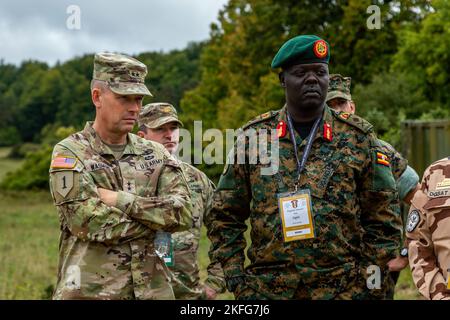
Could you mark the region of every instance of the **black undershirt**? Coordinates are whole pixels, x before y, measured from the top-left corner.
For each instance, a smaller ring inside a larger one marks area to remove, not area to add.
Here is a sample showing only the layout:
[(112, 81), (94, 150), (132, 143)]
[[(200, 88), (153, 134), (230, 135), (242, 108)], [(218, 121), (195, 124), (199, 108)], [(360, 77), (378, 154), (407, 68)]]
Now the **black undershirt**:
[(297, 122), (293, 121), (293, 124), (294, 128), (303, 140), (308, 137), (314, 124), (316, 120), (315, 118), (315, 120), (308, 122)]

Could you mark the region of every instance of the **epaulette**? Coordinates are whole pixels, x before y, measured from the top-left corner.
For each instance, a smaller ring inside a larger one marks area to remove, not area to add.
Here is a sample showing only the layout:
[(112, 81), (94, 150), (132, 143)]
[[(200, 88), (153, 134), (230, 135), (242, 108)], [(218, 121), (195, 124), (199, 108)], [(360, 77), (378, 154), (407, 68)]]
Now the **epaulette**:
[(381, 147), (383, 147), (387, 149), (391, 152), (393, 153), (397, 152), (393, 146), (387, 142), (381, 139), (378, 139), (379, 143), (380, 143)]
[(333, 115), (339, 120), (357, 128), (365, 133), (369, 132), (373, 129), (373, 125), (366, 120), (356, 115), (345, 112), (341, 112), (337, 113), (336, 112), (332, 112)]
[(270, 111), (265, 113), (264, 113), (254, 118), (245, 124), (242, 128), (242, 130), (246, 130), (249, 127), (253, 125), (272, 118), (277, 115), (278, 115), (279, 111)]

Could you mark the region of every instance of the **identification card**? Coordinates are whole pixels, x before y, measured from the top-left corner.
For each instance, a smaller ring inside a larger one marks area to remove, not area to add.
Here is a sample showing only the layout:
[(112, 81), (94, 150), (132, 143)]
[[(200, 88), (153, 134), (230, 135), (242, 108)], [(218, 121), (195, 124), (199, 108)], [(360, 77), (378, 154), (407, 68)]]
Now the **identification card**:
[(450, 290), (450, 268), (448, 268), (447, 271), (447, 290)]
[(173, 242), (171, 234), (167, 232), (157, 231), (154, 241), (154, 244), (155, 252), (159, 257), (163, 259), (166, 265), (170, 267), (174, 265), (173, 248)]
[(303, 189), (295, 192), (291, 192), (278, 194), (278, 206), (282, 221), (283, 234), (285, 242), (314, 238), (314, 227), (312, 213), (312, 205), (310, 193), (309, 189)]

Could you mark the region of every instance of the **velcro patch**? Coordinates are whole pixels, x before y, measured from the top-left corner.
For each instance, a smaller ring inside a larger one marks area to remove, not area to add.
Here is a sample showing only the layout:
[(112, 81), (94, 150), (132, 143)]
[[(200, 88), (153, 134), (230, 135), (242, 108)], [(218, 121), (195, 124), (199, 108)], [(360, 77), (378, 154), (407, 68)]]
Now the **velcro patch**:
[(416, 228), (420, 221), (420, 215), (418, 210), (414, 210), (409, 213), (408, 218), (406, 229), (407, 232), (411, 233)]
[(385, 166), (389, 167), (390, 165), (390, 163), (388, 157), (384, 154), (380, 152), (377, 152), (376, 157), (377, 155), (377, 164), (385, 165)]
[(450, 189), (446, 190), (441, 190), (429, 191), (428, 193), (428, 197), (431, 198), (446, 197), (450, 197)]
[(450, 186), (450, 178), (444, 178), (441, 182), (437, 183), (436, 188), (436, 190), (440, 190), (449, 188)]
[(56, 169), (71, 169), (75, 168), (77, 161), (78, 160), (74, 157), (68, 156), (57, 156), (52, 160), (51, 164), (51, 168)]

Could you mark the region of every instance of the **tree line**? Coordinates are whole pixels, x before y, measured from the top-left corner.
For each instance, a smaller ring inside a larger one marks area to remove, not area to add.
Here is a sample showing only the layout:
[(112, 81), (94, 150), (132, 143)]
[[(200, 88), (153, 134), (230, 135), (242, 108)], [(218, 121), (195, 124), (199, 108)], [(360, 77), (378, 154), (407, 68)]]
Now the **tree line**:
[[(271, 59), (284, 41), (299, 34), (315, 34), (327, 40), (331, 48), (330, 72), (352, 77), (352, 91), (358, 113), (374, 124), (379, 136), (398, 147), (400, 143), (400, 122), (405, 119), (433, 119), (450, 118), (450, 68), (450, 2), (443, 0), (428, 1), (424, 0), (383, 1), (355, 0), (319, 1), (295, 0), (230, 0), (218, 14), (218, 22), (211, 24), (209, 40), (199, 43), (190, 43), (185, 49), (168, 52), (146, 52), (135, 57), (147, 65), (149, 70), (146, 82), (155, 97), (143, 102), (164, 101), (171, 102), (179, 111), (181, 119), (190, 130), (194, 120), (203, 120), (203, 128), (238, 128), (260, 113), (281, 108), (284, 102), (284, 94), (278, 83), (278, 71), (270, 68)], [(59, 128), (65, 133), (81, 129), (86, 121), (94, 118), (94, 108), (90, 100), (89, 85), (92, 74), (93, 54), (88, 54), (51, 67), (39, 61), (27, 61), (18, 66), (0, 63), (0, 118), (3, 124), (0, 130), (0, 146), (20, 146), (27, 142), (47, 144), (54, 142)], [(372, 4), (380, 8), (380, 29), (368, 29), (367, 22), (370, 15), (366, 10)], [(200, 166), (214, 178), (221, 172), (220, 166)], [(22, 184), (23, 188), (46, 187), (47, 171), (39, 184)], [(18, 179), (18, 175), (11, 174), (3, 184), (3, 188)]]

